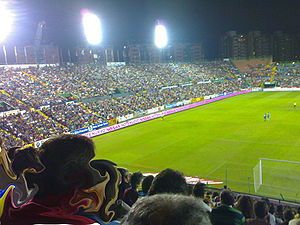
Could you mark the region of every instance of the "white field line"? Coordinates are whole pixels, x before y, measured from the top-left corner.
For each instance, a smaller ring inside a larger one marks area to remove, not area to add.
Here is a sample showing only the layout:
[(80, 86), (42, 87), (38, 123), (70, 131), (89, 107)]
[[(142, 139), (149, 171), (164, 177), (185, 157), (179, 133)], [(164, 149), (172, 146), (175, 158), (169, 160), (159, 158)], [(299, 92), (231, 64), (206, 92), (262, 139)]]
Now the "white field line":
[(225, 165), (226, 161), (224, 161), (224, 162), (210, 172), (206, 175), (208, 177), (220, 168), (224, 165)]

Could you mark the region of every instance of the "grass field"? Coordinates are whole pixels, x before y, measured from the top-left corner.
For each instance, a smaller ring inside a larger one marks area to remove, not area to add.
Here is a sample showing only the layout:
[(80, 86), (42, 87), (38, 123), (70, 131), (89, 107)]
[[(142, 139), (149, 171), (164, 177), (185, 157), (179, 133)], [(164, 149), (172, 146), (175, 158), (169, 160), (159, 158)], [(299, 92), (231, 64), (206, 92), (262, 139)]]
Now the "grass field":
[[(257, 92), (234, 97), (168, 116), (163, 120), (157, 119), (94, 138), (97, 150), (96, 157), (111, 160), (131, 171), (158, 172), (166, 168), (171, 168), (182, 171), (189, 176), (197, 176), (202, 178), (225, 182), (226, 167), (228, 172), (228, 186), (233, 190), (237, 191), (254, 193), (253, 180), (253, 169), (258, 163), (260, 158), (265, 158), (296, 161), (300, 162), (300, 92)], [(257, 194), (280, 198), (280, 192), (286, 199), (300, 201), (300, 165), (268, 162), (263, 165), (263, 185)], [(263, 115), (270, 111), (270, 120), (264, 122)], [(298, 109), (293, 109), (293, 102), (298, 102)]]

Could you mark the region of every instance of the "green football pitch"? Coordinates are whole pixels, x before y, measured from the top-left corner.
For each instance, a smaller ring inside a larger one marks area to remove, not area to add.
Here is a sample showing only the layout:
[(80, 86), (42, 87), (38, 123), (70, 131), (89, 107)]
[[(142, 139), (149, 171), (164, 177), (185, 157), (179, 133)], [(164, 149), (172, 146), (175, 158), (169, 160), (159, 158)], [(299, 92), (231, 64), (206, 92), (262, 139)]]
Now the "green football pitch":
[[(128, 168), (132, 172), (138, 171), (147, 172), (158, 172), (166, 168), (172, 168), (184, 172), (185, 176), (190, 176), (226, 182), (226, 169), (227, 171), (227, 184), (232, 190), (255, 194), (253, 168), (259, 163), (259, 158), (295, 161), (300, 162), (300, 92), (256, 92), (233, 97), (167, 116), (164, 120), (157, 119), (93, 138), (96, 144), (96, 158), (107, 159), (115, 162), (120, 166)], [(300, 202), (300, 165), (275, 162), (263, 162), (262, 167), (263, 184), (256, 194), (278, 198), (282, 196), (286, 199)], [(264, 116), (266, 112), (270, 112), (270, 120), (264, 121)], [(298, 109), (293, 108), (294, 101), (298, 103)]]

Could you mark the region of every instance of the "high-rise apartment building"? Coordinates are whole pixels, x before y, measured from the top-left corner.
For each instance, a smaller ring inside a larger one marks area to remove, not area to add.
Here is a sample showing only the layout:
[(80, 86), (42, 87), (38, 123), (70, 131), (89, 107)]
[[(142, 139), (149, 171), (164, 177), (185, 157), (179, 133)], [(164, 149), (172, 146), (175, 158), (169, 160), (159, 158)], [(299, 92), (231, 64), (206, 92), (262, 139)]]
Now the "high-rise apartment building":
[(220, 42), (220, 50), (219, 48), (220, 53), (220, 57), (225, 58), (240, 59), (244, 59), (248, 58), (248, 45), (246, 37), (244, 34), (237, 33), (237, 31), (230, 31), (228, 32), (227, 32), (221, 37)]
[(295, 59), (295, 40), (294, 36), (288, 34), (283, 32), (284, 31), (274, 31), (272, 35), (272, 45), (273, 59), (276, 61), (290, 61)]

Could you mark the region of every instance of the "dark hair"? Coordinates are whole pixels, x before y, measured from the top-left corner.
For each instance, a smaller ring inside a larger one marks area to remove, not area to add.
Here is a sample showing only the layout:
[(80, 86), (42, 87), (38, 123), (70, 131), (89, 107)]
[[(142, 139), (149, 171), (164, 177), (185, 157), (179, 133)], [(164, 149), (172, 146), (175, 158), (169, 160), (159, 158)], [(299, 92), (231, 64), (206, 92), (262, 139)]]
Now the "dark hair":
[(121, 183), (120, 181), (119, 188), (118, 199), (122, 199), (124, 194), (125, 190), (129, 188), (130, 186), (127, 179), (129, 179), (130, 174), (128, 169), (120, 167), (117, 168), (120, 173), (121, 177)]
[(206, 185), (200, 182), (199, 182), (196, 184), (195, 185), (193, 189), (192, 195), (195, 197), (202, 198), (204, 198), (205, 193)]
[(125, 180), (126, 177), (130, 175), (129, 170), (125, 168), (119, 167), (117, 168), (121, 175), (121, 183), (127, 182)]
[(223, 190), (221, 193), (221, 204), (227, 205), (230, 206), (231, 204), (231, 207), (234, 203), (234, 197), (233, 197), (231, 192), (228, 190)]
[(283, 205), (278, 205), (276, 208), (276, 217), (281, 218), (279, 219), (283, 219)]
[(143, 178), (143, 174), (140, 172), (135, 172), (131, 175), (130, 180), (131, 187), (135, 190), (136, 190), (138, 185), (139, 185)]
[(257, 201), (254, 205), (254, 209), (256, 217), (260, 218), (264, 218), (268, 213), (267, 206), (266, 202), (264, 200), (261, 200)]
[(243, 195), (241, 196), (240, 196), (238, 200), (235, 208), (240, 211), (242, 212), (246, 219), (251, 218), (253, 218), (254, 214), (253, 209), (253, 202), (252, 198), (248, 196)]
[(148, 175), (150, 176), (147, 176), (143, 179), (142, 184), (142, 192), (146, 194), (147, 194), (154, 179), (154, 176), (152, 175)]
[(209, 218), (206, 208), (195, 198), (188, 196), (169, 194), (158, 194), (152, 196), (139, 199), (134, 205), (129, 212), (124, 218), (121, 223), (121, 225), (194, 225), (198, 224), (205, 225), (211, 225)]
[(94, 144), (92, 140), (86, 137), (80, 135), (64, 134), (53, 138), (49, 139), (41, 145), (38, 153), (40, 160), (45, 167), (45, 169), (39, 173), (35, 174), (35, 173), (26, 172), (25, 175), (29, 187), (33, 187), (34, 182), (39, 186), (39, 190), (35, 197), (39, 198), (49, 195), (52, 195), (68, 193), (76, 187), (79, 188), (88, 188), (103, 181), (98, 172), (89, 165), (90, 160), (95, 156), (94, 148)]
[(183, 194), (187, 194), (186, 193), (187, 186), (185, 178), (181, 172), (173, 170), (168, 168), (160, 172), (154, 179), (150, 188), (148, 192), (148, 195), (153, 195), (163, 193)]

